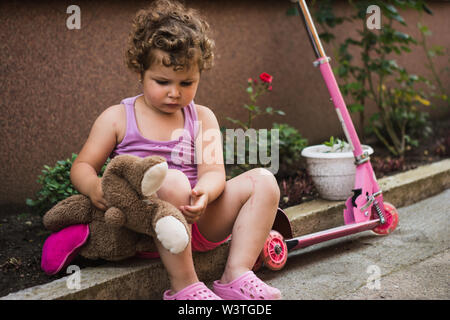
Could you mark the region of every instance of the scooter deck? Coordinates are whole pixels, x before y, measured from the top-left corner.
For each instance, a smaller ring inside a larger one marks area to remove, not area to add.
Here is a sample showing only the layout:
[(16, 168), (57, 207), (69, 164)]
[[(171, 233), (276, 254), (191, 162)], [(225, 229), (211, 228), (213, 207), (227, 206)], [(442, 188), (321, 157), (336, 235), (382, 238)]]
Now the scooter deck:
[(346, 225), (341, 226), (321, 231), (290, 239), (285, 240), (287, 246), (288, 252), (303, 248), (319, 243), (346, 236), (368, 230), (371, 230), (380, 224), (380, 219), (375, 219), (368, 221)]

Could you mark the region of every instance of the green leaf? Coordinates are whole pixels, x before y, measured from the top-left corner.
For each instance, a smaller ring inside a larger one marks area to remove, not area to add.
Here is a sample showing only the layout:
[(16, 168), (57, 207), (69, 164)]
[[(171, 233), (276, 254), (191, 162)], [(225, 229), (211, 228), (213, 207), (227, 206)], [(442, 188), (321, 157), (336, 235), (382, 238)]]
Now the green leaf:
[(445, 50), (443, 46), (437, 45), (433, 45), (431, 49), (432, 50), (434, 51), (435, 55), (441, 56), (445, 55)]
[(350, 112), (363, 112), (364, 110), (364, 106), (362, 104), (356, 103), (352, 103), (354, 104), (350, 104), (346, 107), (348, 108)]
[(291, 7), (286, 11), (286, 15), (289, 16), (298, 16), (299, 14), (297, 7)]
[(399, 15), (394, 15), (391, 17), (403, 25), (406, 25), (406, 23), (403, 17)]
[(347, 88), (353, 90), (359, 90), (363, 88), (362, 84), (359, 82), (351, 82), (346, 85)]
[(340, 65), (337, 70), (338, 76), (343, 77), (345, 77), (348, 73), (348, 68), (344, 65)]
[(325, 42), (328, 43), (330, 43), (333, 39), (334, 41), (335, 37), (334, 34), (327, 32), (323, 32), (319, 34), (320, 39)]
[(422, 3), (422, 9), (427, 13), (431, 15), (433, 15), (433, 13), (431, 9), (425, 4), (427, 3)]
[(407, 34), (399, 31), (395, 31), (394, 34), (395, 38), (404, 42), (411, 39), (411, 37)]
[(422, 25), (419, 21), (418, 26), (418, 27), (421, 33), (422, 33), (426, 36), (431, 36), (432, 34), (431, 30), (427, 27), (428, 26)]
[(392, 5), (387, 4), (386, 6), (385, 4), (385, 8), (391, 13), (394, 14), (398, 14), (398, 12), (396, 8)]
[(226, 117), (227, 120), (231, 122), (236, 124), (239, 123), (239, 120), (234, 119), (229, 117)]
[(402, 16), (401, 17), (397, 10), (393, 5), (387, 4), (383, 4), (383, 8), (385, 9), (385, 13), (387, 16), (388, 17), (393, 19), (399, 22), (404, 25), (406, 25), (406, 24)]
[(400, 46), (401, 50), (405, 51), (406, 52), (411, 52), (411, 49), (409, 47), (405, 46), (401, 45), (403, 46)]

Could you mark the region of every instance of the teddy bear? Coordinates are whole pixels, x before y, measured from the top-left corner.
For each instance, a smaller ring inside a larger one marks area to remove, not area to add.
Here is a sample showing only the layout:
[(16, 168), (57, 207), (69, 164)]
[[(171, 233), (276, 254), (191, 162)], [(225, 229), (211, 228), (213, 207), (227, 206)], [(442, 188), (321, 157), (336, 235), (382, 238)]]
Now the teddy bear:
[(46, 228), (53, 232), (45, 242), (43, 248), (41, 266), (47, 274), (56, 274), (78, 254), (89, 259), (102, 259), (110, 261), (116, 261), (135, 256), (137, 252), (156, 251), (155, 241), (159, 241), (166, 249), (175, 254), (184, 250), (190, 241), (190, 229), (182, 213), (171, 204), (158, 198), (155, 193), (160, 188), (168, 170), (168, 166), (165, 158), (158, 156), (151, 156), (143, 158), (131, 155), (118, 155), (112, 159), (107, 166), (102, 178), (102, 188), (108, 209), (104, 212), (96, 208), (87, 196), (79, 194), (71, 196), (59, 202), (44, 215), (43, 223)]

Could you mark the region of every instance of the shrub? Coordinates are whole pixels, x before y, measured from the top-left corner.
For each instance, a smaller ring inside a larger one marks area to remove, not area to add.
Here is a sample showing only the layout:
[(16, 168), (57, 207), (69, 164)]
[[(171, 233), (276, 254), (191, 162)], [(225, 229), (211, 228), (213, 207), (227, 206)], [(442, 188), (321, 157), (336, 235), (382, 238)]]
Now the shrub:
[[(348, 1), (353, 10), (351, 15), (337, 18), (332, 11), (331, 1), (323, 1), (316, 12), (316, 19), (325, 31), (320, 35), (325, 42), (334, 42), (335, 38), (329, 29), (346, 21), (357, 23), (361, 26), (356, 37), (348, 37), (336, 47), (335, 53), (339, 64), (334, 71), (343, 81), (341, 88), (343, 94), (353, 98), (353, 103), (349, 103), (348, 107), (351, 112), (358, 112), (362, 126), (367, 125), (367, 132), (374, 133), (389, 151), (393, 155), (402, 157), (407, 149), (419, 146), (419, 138), (428, 135), (431, 129), (427, 121), (428, 112), (420, 110), (425, 106), (429, 106), (430, 90), (425, 91), (417, 89), (425, 84), (428, 89), (432, 88), (430, 81), (422, 77), (409, 73), (405, 68), (398, 65), (394, 55), (399, 56), (412, 51), (412, 46), (418, 43), (412, 36), (398, 30), (398, 24), (406, 26), (406, 22), (395, 7), (410, 8), (420, 11), (429, 11), (424, 1)], [(381, 10), (383, 23), (380, 30), (375, 31), (368, 29), (366, 22), (366, 11), (369, 5), (377, 5)], [(371, 100), (377, 109), (376, 113), (366, 123), (364, 106)], [(354, 53), (358, 54), (360, 59), (354, 59)]]
[[(258, 79), (248, 78), (246, 91), (249, 95), (249, 103), (242, 106), (246, 110), (248, 115), (246, 122), (228, 117), (226, 119), (234, 124), (239, 126), (244, 131), (252, 129), (254, 119), (261, 116), (280, 115), (286, 115), (283, 111), (275, 109), (271, 107), (263, 108), (257, 105), (259, 97), (272, 91), (272, 85), (273, 77), (266, 73), (261, 73)], [(276, 176), (292, 175), (291, 171), (295, 165), (299, 162), (301, 150), (307, 145), (307, 142), (296, 129), (286, 124), (281, 124), (273, 123), (272, 130), (277, 130), (279, 135), (279, 170)], [(227, 166), (227, 177), (230, 178), (256, 167), (265, 167), (261, 163), (251, 164), (248, 156), (252, 150), (248, 139), (245, 140), (245, 160), (243, 164), (239, 163)], [(259, 130), (255, 130), (258, 140), (257, 145), (260, 150), (267, 150), (268, 156), (271, 156), (270, 151), (274, 142), (271, 134), (271, 130), (267, 130), (267, 146), (264, 141), (259, 140)], [(237, 150), (235, 142), (226, 140), (228, 138), (225, 134), (225, 128), (221, 128), (225, 141), (223, 150), (225, 159), (229, 158), (229, 153), (233, 152), (226, 147), (233, 146), (234, 153), (232, 156), (234, 160), (238, 157), (243, 155), (237, 155)]]
[[(28, 198), (26, 200), (26, 204), (35, 212), (41, 215), (45, 214), (50, 209), (56, 204), (61, 201), (72, 195), (79, 194), (79, 193), (72, 184), (70, 178), (70, 172), (72, 165), (78, 155), (73, 153), (71, 157), (64, 160), (60, 160), (56, 162), (55, 166), (51, 167), (45, 164), (41, 175), (38, 176), (37, 182), (43, 187), (36, 193), (35, 200)], [(108, 162), (109, 162), (109, 158), (100, 172), (99, 177), (102, 176)]]
[(294, 171), (300, 166), (301, 160), (301, 152), (308, 144), (308, 140), (302, 137), (296, 128), (292, 127), (287, 124), (282, 124), (274, 123), (272, 128), (279, 131), (279, 150), (280, 168), (277, 176), (281, 177), (292, 176), (294, 175)]

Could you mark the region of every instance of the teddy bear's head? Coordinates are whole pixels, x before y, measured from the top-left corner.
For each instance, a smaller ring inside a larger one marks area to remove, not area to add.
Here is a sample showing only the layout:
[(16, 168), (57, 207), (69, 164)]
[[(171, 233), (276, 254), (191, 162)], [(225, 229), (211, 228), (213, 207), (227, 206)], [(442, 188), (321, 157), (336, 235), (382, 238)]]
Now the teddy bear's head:
[(131, 155), (120, 155), (113, 159), (108, 165), (105, 171), (102, 183), (103, 186), (114, 184), (113, 178), (118, 177), (125, 179), (140, 197), (142, 200), (152, 195), (160, 188), (168, 170), (168, 166), (165, 157), (155, 156), (143, 158)]

